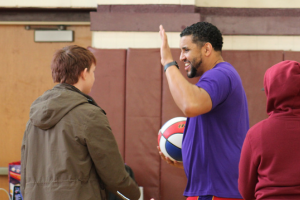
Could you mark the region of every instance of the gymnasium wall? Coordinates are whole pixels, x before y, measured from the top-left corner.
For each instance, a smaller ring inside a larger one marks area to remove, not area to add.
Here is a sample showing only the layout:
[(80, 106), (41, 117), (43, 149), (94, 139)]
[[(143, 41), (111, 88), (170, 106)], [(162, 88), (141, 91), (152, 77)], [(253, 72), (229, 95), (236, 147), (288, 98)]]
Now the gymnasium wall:
[[(143, 186), (145, 199), (155, 198), (160, 200), (169, 199), (185, 199), (182, 195), (186, 182), (184, 171), (170, 166), (160, 159), (156, 149), (157, 143), (157, 133), (162, 124), (174, 117), (182, 115), (171, 96), (167, 83), (160, 64), (159, 48), (161, 43), (158, 32), (160, 23), (164, 26), (168, 36), (169, 44), (172, 49), (174, 58), (179, 62), (179, 34), (186, 26), (199, 21), (207, 21), (216, 25), (222, 31), (224, 40), (223, 53), (223, 58), (234, 66), (240, 74), (247, 97), (251, 126), (267, 117), (265, 106), (266, 99), (263, 87), (263, 78), (265, 70), (284, 59), (296, 59), (300, 53), (294, 51), (300, 51), (300, 33), (298, 27), (300, 15), (299, 5), (295, 4), (292, 10), (289, 4), (282, 5), (282, 1), (260, 1), (259, 3), (251, 1), (175, 1), (146, 1), (138, 2), (134, 0), (124, 1), (102, 1), (98, 1), (97, 11), (91, 13), (92, 46), (94, 52), (103, 52), (109, 49), (113, 51), (120, 49), (126, 50), (125, 88), (124, 101), (124, 135), (117, 136), (120, 149), (125, 161), (132, 167), (139, 185)], [(113, 107), (113, 99), (102, 105), (108, 108)], [(110, 121), (118, 120), (106, 112)], [(116, 67), (105, 61), (105, 66)], [(97, 93), (97, 89), (93, 89), (92, 95)], [(186, 76), (182, 66), (181, 65), (182, 74)], [(101, 63), (97, 70), (102, 70)], [(193, 84), (198, 80), (190, 80)], [(162, 88), (157, 88), (160, 82)]]
[[(97, 12), (91, 12), (91, 26), (93, 51), (100, 52), (109, 49), (113, 51), (120, 49), (126, 50), (127, 59), (125, 72), (124, 117), (124, 135), (117, 137), (125, 139), (118, 141), (125, 162), (132, 166), (139, 184), (144, 187), (145, 199), (184, 199), (182, 195), (186, 183), (186, 179), (182, 171), (168, 165), (159, 159), (156, 148), (157, 132), (162, 124), (176, 116), (182, 116), (172, 98), (159, 62), (159, 48), (161, 43), (158, 31), (161, 23), (167, 32), (170, 47), (173, 48), (173, 57), (178, 60), (180, 52), (179, 48), (180, 33), (186, 26), (199, 21), (207, 21), (216, 25), (222, 31), (224, 44), (222, 53), (224, 60), (230, 62), (236, 68), (240, 75), (247, 95), (250, 121), (250, 126), (266, 118), (266, 99), (263, 87), (263, 77), (266, 70), (273, 65), (285, 59), (298, 59), (300, 48), (300, 31), (299, 27), (300, 15), (299, 4), (294, 2), (293, 7), (282, 1), (206, 1), (202, 0), (194, 1), (146, 1), (138, 2), (134, 0), (122, 1), (118, 0), (112, 1), (98, 0)], [(156, 124), (159, 112), (160, 107), (160, 125)], [(113, 101), (104, 104), (108, 109)], [(161, 88), (157, 90), (157, 84), (161, 81)], [(115, 67), (106, 62), (105, 66)], [(161, 80), (157, 78), (160, 76), (157, 70), (160, 70)], [(117, 120), (110, 117), (108, 111), (108, 119)], [(98, 93), (95, 88), (93, 94)], [(193, 84), (196, 80), (190, 80)], [(149, 80), (153, 84), (149, 86)], [(146, 127), (143, 131), (142, 127)], [(132, 145), (131, 141), (135, 141)]]
[[(7, 163), (20, 159), (20, 146), (31, 102), (45, 90), (53, 86), (47, 65), (54, 50), (69, 44), (63, 43), (34, 44), (32, 35), (25, 31), (23, 25), (47, 25), (51, 24), (84, 25), (84, 27), (75, 27), (81, 31), (75, 33), (75, 43), (86, 47), (90, 46), (98, 61), (96, 73), (96, 82), (91, 94), (106, 112), (125, 162), (132, 167), (139, 185), (143, 186), (146, 200), (153, 196), (156, 200), (185, 199), (182, 195), (186, 182), (184, 172), (161, 161), (156, 149), (158, 128), (169, 119), (182, 114), (175, 104), (170, 94), (166, 80), (161, 68), (159, 54), (160, 40), (157, 27), (162, 23), (166, 29), (174, 57), (178, 61), (184, 76), (183, 66), (179, 61), (179, 34), (184, 27), (198, 21), (209, 21), (218, 26), (224, 35), (223, 57), (237, 69), (243, 81), (249, 104), (250, 124), (252, 125), (266, 117), (265, 108), (265, 97), (263, 89), (263, 74), (267, 68), (284, 59), (300, 60), (300, 25), (300, 2), (291, 0), (230, 0), (226, 1), (212, 0), (89, 0), (85, 1), (73, 0), (62, 1), (56, 0), (52, 1), (18, 0), (8, 1), (0, 0), (0, 34), (2, 73), (0, 80), (3, 84), (0, 90), (4, 97), (0, 104), (0, 122), (2, 131), (0, 133), (0, 167), (7, 167)], [(7, 176), (0, 176), (0, 187), (7, 189)], [(0, 199), (6, 199), (4, 193), (0, 193)], [(195, 79), (190, 81), (195, 84)]]
[[(178, 169), (170, 166), (160, 159), (156, 148), (157, 144), (157, 134), (160, 128), (165, 122), (174, 117), (183, 116), (182, 112), (178, 109), (170, 93), (167, 82), (160, 63), (160, 56), (159, 49), (111, 49), (105, 49), (89, 48), (95, 55), (98, 61), (96, 69), (96, 81), (91, 94), (103, 109), (107, 112), (107, 116), (111, 124), (112, 130), (116, 137), (120, 150), (125, 162), (133, 169), (137, 181), (139, 185), (144, 187), (144, 198), (149, 199), (153, 196), (156, 200), (173, 199), (185, 199), (182, 195), (186, 184), (186, 179), (183, 170)], [(266, 102), (265, 93), (263, 89), (263, 79), (264, 73), (268, 68), (284, 59), (294, 59), (300, 56), (300, 52), (268, 51), (227, 51), (222, 53), (225, 60), (231, 63), (236, 68), (240, 75), (247, 95), (250, 119), (250, 126), (266, 118)], [(179, 61), (180, 49), (172, 49), (173, 56), (179, 64), (182, 73), (187, 79), (183, 64)], [(188, 79), (191, 83), (195, 83), (199, 80), (195, 78), (193, 79)]]

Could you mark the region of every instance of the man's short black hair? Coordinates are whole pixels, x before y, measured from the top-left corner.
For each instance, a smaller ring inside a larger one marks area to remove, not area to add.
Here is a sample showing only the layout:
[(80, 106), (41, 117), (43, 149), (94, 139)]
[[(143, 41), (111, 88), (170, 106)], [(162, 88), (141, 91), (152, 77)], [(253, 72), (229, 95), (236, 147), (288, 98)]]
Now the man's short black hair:
[(197, 22), (199, 23), (192, 24), (192, 25), (187, 27), (181, 32), (180, 37), (191, 35), (193, 36), (193, 42), (202, 46), (207, 42), (211, 43), (211, 44), (215, 51), (222, 51), (223, 41), (222, 35), (220, 31), (217, 27), (212, 24), (208, 22)]

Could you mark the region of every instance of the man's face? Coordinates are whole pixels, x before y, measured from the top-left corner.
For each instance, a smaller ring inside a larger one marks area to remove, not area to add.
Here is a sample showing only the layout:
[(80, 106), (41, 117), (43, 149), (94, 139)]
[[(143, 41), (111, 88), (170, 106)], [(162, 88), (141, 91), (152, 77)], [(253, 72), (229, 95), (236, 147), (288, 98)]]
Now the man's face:
[(180, 38), (180, 45), (181, 51), (180, 60), (184, 62), (185, 64), (185, 69), (189, 78), (198, 77), (196, 76), (201, 76), (204, 72), (203, 66), (201, 66), (202, 62), (202, 57), (201, 48), (195, 43), (193, 43), (192, 38), (193, 36), (191, 35), (187, 35), (189, 36), (184, 36)]

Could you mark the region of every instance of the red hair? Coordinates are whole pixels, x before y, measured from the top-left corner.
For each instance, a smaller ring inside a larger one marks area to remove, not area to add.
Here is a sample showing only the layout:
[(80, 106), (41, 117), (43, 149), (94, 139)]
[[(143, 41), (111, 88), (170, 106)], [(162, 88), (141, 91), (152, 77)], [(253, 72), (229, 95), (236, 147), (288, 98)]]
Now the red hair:
[(96, 65), (96, 60), (94, 56), (90, 51), (85, 48), (75, 45), (70, 45), (72, 46), (67, 46), (59, 50), (55, 53), (51, 63), (52, 77), (54, 82), (71, 84), (72, 85), (77, 83), (80, 74), (86, 67), (88, 71), (89, 71), (92, 64)]

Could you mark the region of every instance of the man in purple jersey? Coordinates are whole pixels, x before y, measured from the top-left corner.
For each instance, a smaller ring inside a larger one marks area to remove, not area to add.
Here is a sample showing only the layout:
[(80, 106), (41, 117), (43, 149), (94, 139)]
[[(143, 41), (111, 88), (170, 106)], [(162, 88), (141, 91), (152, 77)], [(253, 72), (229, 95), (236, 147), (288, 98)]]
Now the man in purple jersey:
[(246, 96), (239, 75), (232, 65), (224, 61), (221, 54), (223, 42), (222, 35), (218, 28), (211, 24), (206, 22), (199, 22), (184, 29), (180, 35), (180, 45), (181, 51), (180, 60), (185, 63), (185, 69), (189, 78), (200, 77), (199, 82), (195, 85), (188, 82), (180, 72), (177, 64), (173, 59), (168, 43), (167, 36), (161, 24), (160, 29), (160, 35), (162, 40), (161, 51), (161, 60), (167, 79), (171, 93), (177, 105), (187, 117), (186, 125), (183, 138), (182, 147), (182, 152), (183, 162), (174, 162), (164, 156), (159, 152), (162, 158), (172, 165), (177, 167), (184, 168), (187, 179), (187, 184), (184, 194), (188, 200), (199, 199), (197, 200), (238, 199), (242, 199), (238, 189), (238, 167), (242, 145), (246, 134), (249, 128), (249, 120)]

